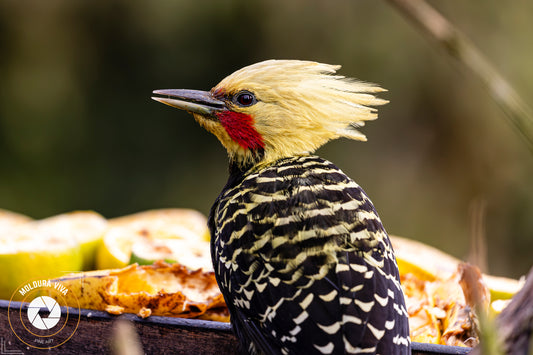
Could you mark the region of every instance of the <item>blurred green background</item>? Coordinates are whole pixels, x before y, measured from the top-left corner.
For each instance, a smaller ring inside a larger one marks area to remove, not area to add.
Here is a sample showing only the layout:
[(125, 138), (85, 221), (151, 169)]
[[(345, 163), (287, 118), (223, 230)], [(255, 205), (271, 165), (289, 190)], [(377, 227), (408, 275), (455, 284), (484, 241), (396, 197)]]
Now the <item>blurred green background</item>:
[[(390, 233), (421, 240), (463, 259), (468, 255), (472, 231), (472, 205), (485, 204), (484, 230), (488, 248), (489, 271), (495, 274), (517, 277), (527, 272), (533, 261), (533, 156), (476, 79), (442, 53), (385, 1), (325, 0), (197, 1), (134, 0), (110, 1), (5, 1), (0, 2), (0, 207), (40, 218), (78, 209), (92, 209), (108, 217), (161, 207), (191, 207), (206, 213), (225, 182), (227, 170), (225, 152), (214, 136), (201, 129), (188, 114), (162, 105), (150, 99), (152, 89), (173, 88), (209, 89), (235, 69), (266, 59), (307, 59), (342, 65), (341, 74), (380, 84), (390, 91), (382, 96), (391, 102), (380, 110), (380, 119), (362, 129), (369, 139), (366, 143), (343, 140), (333, 141), (317, 152), (335, 163), (367, 190)], [(533, 95), (533, 1), (516, 0), (503, 6), (498, 0), (481, 1), (443, 1), (431, 3), (461, 29), (489, 57), (528, 101)]]

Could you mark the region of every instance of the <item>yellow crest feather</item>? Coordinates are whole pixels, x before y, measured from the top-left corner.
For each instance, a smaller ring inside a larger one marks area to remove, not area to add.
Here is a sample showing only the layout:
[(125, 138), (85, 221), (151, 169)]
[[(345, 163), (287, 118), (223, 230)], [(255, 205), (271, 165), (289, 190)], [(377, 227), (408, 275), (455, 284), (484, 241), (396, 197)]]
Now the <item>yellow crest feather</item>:
[[(291, 60), (268, 60), (242, 68), (222, 80), (211, 92), (219, 90), (231, 95), (243, 90), (251, 91), (257, 98), (257, 104), (247, 107), (231, 107), (236, 111), (251, 115), (254, 119), (254, 126), (265, 140), (265, 160), (269, 161), (286, 156), (311, 153), (329, 140), (341, 137), (365, 141), (366, 137), (356, 129), (369, 121), (377, 118), (377, 109), (370, 106), (382, 105), (388, 102), (373, 95), (385, 90), (376, 85), (363, 82), (336, 74), (340, 66), (307, 61)], [(227, 144), (223, 142), (231, 156), (245, 161), (252, 158), (249, 154), (233, 144)]]

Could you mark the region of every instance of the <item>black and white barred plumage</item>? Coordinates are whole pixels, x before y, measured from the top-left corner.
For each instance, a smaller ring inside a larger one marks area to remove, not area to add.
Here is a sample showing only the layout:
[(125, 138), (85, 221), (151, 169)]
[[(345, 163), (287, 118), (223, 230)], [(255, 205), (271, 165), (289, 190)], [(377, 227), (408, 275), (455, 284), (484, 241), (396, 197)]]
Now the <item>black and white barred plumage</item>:
[(410, 354), (408, 319), (402, 292), (400, 288), (398, 271), (391, 244), (374, 207), (362, 189), (333, 164), (316, 156), (299, 156), (283, 159), (245, 171), (235, 169), (212, 209), (209, 223), (212, 235), (212, 255), (218, 282), (230, 309), (233, 326), (245, 352), (269, 354), (331, 354), (354, 353), (385, 354)]

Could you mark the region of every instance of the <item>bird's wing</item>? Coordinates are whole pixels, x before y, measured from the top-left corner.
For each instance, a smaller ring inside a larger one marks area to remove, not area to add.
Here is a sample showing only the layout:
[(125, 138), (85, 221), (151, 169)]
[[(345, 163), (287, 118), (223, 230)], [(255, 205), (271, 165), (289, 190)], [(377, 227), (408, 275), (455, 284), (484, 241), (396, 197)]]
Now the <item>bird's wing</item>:
[(221, 288), (231, 303), (233, 322), (237, 332), (248, 338), (260, 352), (269, 354), (284, 351), (303, 353), (339, 353), (351, 348), (376, 346), (390, 313), (375, 318), (371, 311), (389, 297), (388, 291), (391, 278), (389, 261), (384, 262), (392, 253), (385, 233), (372, 205), (360, 187), (330, 163), (318, 160), (312, 163), (320, 167), (300, 166), (277, 166), (243, 182), (238, 197), (234, 199), (237, 203), (230, 213), (232, 217), (218, 231), (224, 240), (224, 254), (218, 256), (222, 284), (229, 286)]

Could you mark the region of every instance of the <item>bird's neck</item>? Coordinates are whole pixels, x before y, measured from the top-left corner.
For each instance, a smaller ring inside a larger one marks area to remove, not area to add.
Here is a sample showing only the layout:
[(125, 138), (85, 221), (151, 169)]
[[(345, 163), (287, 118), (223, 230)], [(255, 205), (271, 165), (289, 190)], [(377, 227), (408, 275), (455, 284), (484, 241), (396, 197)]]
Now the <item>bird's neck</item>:
[(238, 160), (230, 159), (229, 164), (229, 176), (228, 185), (232, 181), (241, 180), (243, 177), (245, 175), (256, 167), (260, 161), (248, 161), (244, 162)]
[(247, 150), (245, 154), (239, 154), (229, 155), (229, 170), (230, 176), (235, 174), (242, 175), (251, 170), (258, 165), (263, 163), (265, 159), (265, 154), (264, 149), (260, 148), (253, 150)]
[(255, 160), (235, 160), (230, 158), (229, 165), (229, 175), (228, 184), (231, 185), (237, 183), (243, 179), (246, 175), (250, 173), (272, 165), (279, 161), (303, 156), (307, 156), (310, 154), (297, 154), (293, 156), (283, 156), (276, 159), (265, 159), (264, 152), (260, 152)]

